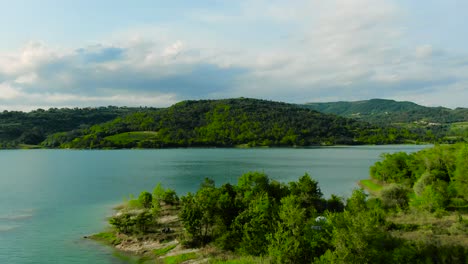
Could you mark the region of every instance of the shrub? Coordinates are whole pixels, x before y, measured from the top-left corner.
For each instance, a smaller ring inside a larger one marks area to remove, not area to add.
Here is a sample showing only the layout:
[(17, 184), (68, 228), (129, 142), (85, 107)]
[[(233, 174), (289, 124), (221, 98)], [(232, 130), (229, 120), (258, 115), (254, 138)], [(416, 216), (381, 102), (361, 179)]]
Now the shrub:
[(402, 185), (396, 184), (392, 184), (382, 189), (381, 194), (382, 203), (383, 207), (387, 209), (406, 208), (408, 207), (409, 196), (410, 190), (406, 187)]

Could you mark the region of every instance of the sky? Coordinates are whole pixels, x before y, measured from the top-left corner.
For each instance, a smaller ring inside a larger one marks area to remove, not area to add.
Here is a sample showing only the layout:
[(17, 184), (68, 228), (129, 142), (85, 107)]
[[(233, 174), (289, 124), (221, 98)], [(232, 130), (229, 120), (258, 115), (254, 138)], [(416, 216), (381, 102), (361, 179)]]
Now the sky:
[(247, 97), (295, 103), (363, 100), (377, 98), (412, 101), (425, 106), (468, 107), (468, 20), (466, 16), (468, 1), (464, 0), (258, 0), (163, 1), (149, 0), (128, 1), (116, 0), (30, 0), (0, 1), (0, 110), (28, 110), (55, 107), (134, 106), (166, 107), (183, 100)]

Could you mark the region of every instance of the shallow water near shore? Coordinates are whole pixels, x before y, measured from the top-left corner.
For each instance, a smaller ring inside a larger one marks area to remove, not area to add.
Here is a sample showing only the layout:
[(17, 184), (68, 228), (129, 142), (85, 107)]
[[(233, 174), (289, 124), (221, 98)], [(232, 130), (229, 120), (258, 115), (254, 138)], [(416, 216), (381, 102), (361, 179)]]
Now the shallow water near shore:
[(139, 192), (144, 190), (151, 191), (159, 181), (165, 187), (174, 188), (180, 195), (196, 190), (203, 179), (207, 177), (214, 179), (217, 185), (227, 182), (235, 183), (240, 175), (249, 171), (259, 171), (267, 173), (271, 178), (284, 182), (293, 181), (307, 172), (318, 181), (323, 193), (327, 197), (333, 193), (344, 196), (349, 195), (359, 179), (368, 178), (369, 166), (379, 159), (380, 153), (390, 153), (398, 151), (413, 152), (429, 146), (418, 145), (392, 145), (386, 146), (325, 147), (315, 148), (218, 149), (107, 150), (0, 150), (0, 263), (126, 263), (124, 259), (118, 257), (113, 249), (83, 238), (83, 236), (98, 232), (106, 227), (106, 217), (112, 213), (112, 207), (120, 203), (131, 194), (137, 196)]

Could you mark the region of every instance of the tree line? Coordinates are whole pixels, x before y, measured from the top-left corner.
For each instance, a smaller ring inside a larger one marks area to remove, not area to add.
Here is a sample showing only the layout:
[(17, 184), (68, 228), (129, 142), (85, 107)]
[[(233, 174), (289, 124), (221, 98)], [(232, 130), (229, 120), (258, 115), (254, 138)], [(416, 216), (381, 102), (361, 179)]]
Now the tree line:
[(432, 148), (410, 154), (402, 152), (393, 154), (384, 154), (383, 159), (370, 168), (370, 176), (375, 179), (391, 185), (383, 191), (382, 195), (399, 195), (403, 201), (398, 206), (409, 206), (433, 212), (440, 210), (452, 210), (468, 208), (468, 144), (463, 143), (452, 145), (437, 145)]
[(30, 112), (12, 111), (6, 111), (0, 112), (0, 148), (14, 148), (21, 144), (26, 144), (37, 145), (44, 141), (49, 136), (55, 133), (76, 130), (82, 130), (94, 125), (106, 122), (114, 119), (118, 117), (139, 111), (146, 111), (150, 109), (142, 108), (132, 108), (108, 106), (110, 107), (84, 108), (65, 108), (59, 109), (55, 108), (51, 108), (47, 110), (39, 109)]

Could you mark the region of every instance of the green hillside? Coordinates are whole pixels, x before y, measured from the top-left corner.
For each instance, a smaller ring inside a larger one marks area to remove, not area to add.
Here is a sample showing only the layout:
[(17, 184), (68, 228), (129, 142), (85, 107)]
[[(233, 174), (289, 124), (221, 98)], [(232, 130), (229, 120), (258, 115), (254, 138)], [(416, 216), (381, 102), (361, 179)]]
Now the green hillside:
[[(403, 129), (384, 129), (359, 121), (322, 113), (291, 104), (261, 100), (240, 98), (241, 99), (186, 101), (178, 103), (168, 108), (152, 111), (140, 112), (117, 118), (104, 124), (96, 125), (89, 128), (51, 135), (41, 144), (45, 147), (80, 148), (131, 148), (135, 147), (146, 148), (177, 147), (212, 146), (230, 147), (235, 146), (299, 146), (345, 144), (363, 144), (368, 143), (375, 144), (402, 143), (411, 140), (424, 139)], [(135, 134), (127, 132), (141, 132)]]
[(0, 112), (0, 147), (6, 148), (11, 147), (16, 148), (22, 144), (31, 145), (36, 145), (42, 142), (49, 135), (55, 133), (87, 128), (93, 125), (109, 121), (121, 116), (139, 111), (148, 111), (149, 109), (118, 107), (108, 106), (110, 107), (86, 108), (62, 109), (52, 108), (48, 110), (39, 109), (31, 112), (9, 111)]
[(325, 113), (333, 114), (364, 121), (380, 126), (389, 126), (405, 128), (417, 134), (423, 134), (432, 135), (437, 141), (449, 143), (468, 140), (468, 127), (456, 124), (463, 124), (468, 121), (468, 108), (460, 108), (452, 109), (441, 107), (426, 107), (410, 102), (401, 102), (392, 100), (380, 99), (369, 100), (350, 102), (309, 103), (300, 106)]
[(424, 107), (411, 102), (399, 102), (391, 100), (381, 99), (370, 99), (372, 100), (357, 101), (353, 102), (341, 101), (337, 102), (315, 103), (309, 103), (305, 104), (310, 108), (321, 112), (332, 113), (340, 115), (349, 116), (368, 115), (372, 115), (384, 113), (393, 113), (397, 112), (419, 110), (424, 109)]
[(303, 105), (304, 107), (325, 113), (330, 113), (342, 116), (355, 118), (370, 122), (379, 124), (386, 123), (410, 123), (415, 122), (438, 123), (442, 124), (458, 122), (468, 121), (468, 108), (458, 108), (454, 110), (442, 107), (426, 107), (410, 102), (402, 102), (384, 99), (372, 99), (363, 101), (347, 102), (310, 103)]

